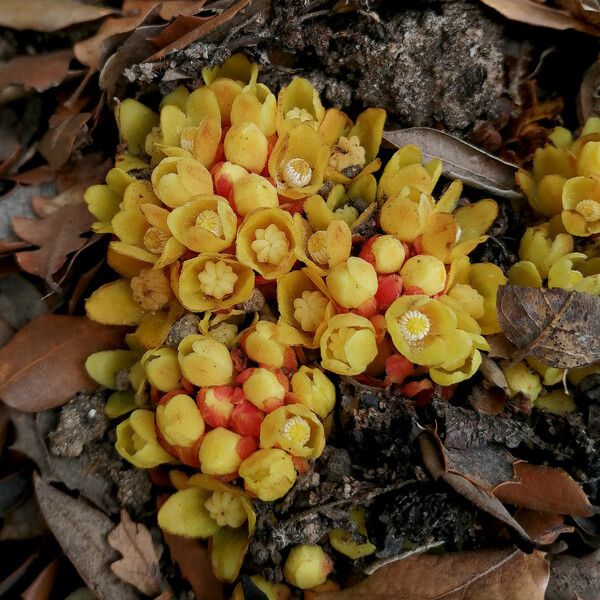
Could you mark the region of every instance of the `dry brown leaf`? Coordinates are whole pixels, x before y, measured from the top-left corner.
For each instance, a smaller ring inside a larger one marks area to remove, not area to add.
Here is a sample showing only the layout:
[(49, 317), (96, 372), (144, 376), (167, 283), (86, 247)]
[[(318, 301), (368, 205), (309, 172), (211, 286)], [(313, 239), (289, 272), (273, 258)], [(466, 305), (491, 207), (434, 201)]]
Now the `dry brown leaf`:
[(0, 398), (10, 406), (26, 412), (34, 412), (62, 405), (80, 390), (93, 391), (97, 386), (88, 376), (84, 368), (84, 362), (91, 353), (119, 346), (122, 340), (123, 330), (117, 327), (102, 326), (83, 317), (56, 315), (42, 315), (26, 325), (0, 350)]
[(510, 391), (504, 373), (497, 363), (497, 362), (485, 355), (479, 368), (484, 378), (484, 384), (488, 387), (498, 387), (508, 395), (510, 395)]
[(576, 16), (595, 25), (600, 25), (600, 5), (597, 0), (559, 0), (559, 4)]
[(600, 29), (586, 22), (576, 18), (572, 15), (564, 11), (541, 4), (532, 0), (479, 0), (485, 5), (497, 11), (508, 19), (532, 25), (560, 30), (573, 29), (596, 36), (600, 35)]
[(173, 43), (213, 18), (214, 17), (205, 17), (190, 15), (179, 15), (175, 20), (166, 27), (156, 36), (150, 39), (154, 47), (158, 50), (163, 48)]
[(48, 600), (50, 596), (57, 573), (59, 563), (58, 559), (55, 559), (45, 567), (21, 595), (22, 600)]
[(522, 461), (516, 461), (513, 466), (516, 481), (508, 481), (496, 486), (493, 490), (494, 495), (501, 501), (522, 507), (540, 511), (569, 515), (586, 517), (591, 516), (594, 512), (586, 495), (578, 484), (563, 469), (557, 468), (533, 465)]
[(182, 576), (191, 586), (196, 598), (204, 600), (225, 600), (225, 595), (222, 584), (214, 575), (208, 549), (200, 544), (198, 540), (174, 535), (163, 532), (164, 539), (169, 549), (172, 560), (178, 565)]
[(31, 30), (45, 32), (53, 32), (75, 24), (93, 21), (107, 15), (116, 13), (114, 9), (79, 2), (75, 0), (29, 0), (25, 3), (12, 0), (0, 0), (0, 26), (21, 30)]
[(578, 105), (580, 122), (584, 124), (589, 117), (600, 113), (600, 59), (597, 59), (587, 70), (582, 80), (579, 93), (579, 101)]
[(228, 8), (208, 21), (184, 35), (177, 40), (163, 48), (148, 58), (147, 61), (155, 61), (176, 50), (181, 50), (199, 39), (207, 33), (231, 19), (239, 12), (252, 3), (252, 0), (237, 0)]
[(42, 92), (63, 82), (68, 73), (70, 63), (73, 57), (73, 52), (69, 49), (44, 54), (28, 55), (19, 55), (4, 63), (0, 64), (0, 89), (12, 85), (19, 86), (28, 90), (34, 90), (38, 92)]
[(45, 483), (39, 476), (34, 475), (35, 492), (41, 509), (54, 536), (89, 588), (99, 600), (137, 600), (139, 596), (132, 587), (124, 583), (113, 574), (108, 565), (118, 558), (115, 550), (109, 546), (106, 538), (114, 528), (114, 523), (103, 513)]
[(442, 162), (442, 173), (449, 178), (457, 178), (467, 185), (505, 198), (514, 199), (520, 198), (522, 194), (516, 183), (515, 178), (516, 167), (512, 164), (505, 161), (447, 133), (426, 127), (416, 127), (383, 132), (383, 139), (397, 148), (410, 144), (416, 145), (421, 149), (426, 160), (438, 157)]
[(354, 587), (343, 591), (317, 594), (316, 600), (517, 600), (543, 600), (549, 576), (548, 563), (539, 551), (529, 555), (513, 549), (471, 551), (438, 555), (420, 555), (407, 558), (383, 567)]
[(546, 545), (553, 544), (561, 534), (574, 532), (574, 527), (570, 525), (565, 525), (565, 516), (554, 513), (543, 512), (526, 509), (518, 509), (515, 515), (516, 520), (520, 523), (530, 536), (539, 543)]
[(90, 120), (91, 113), (87, 112), (69, 115), (53, 115), (50, 120), (50, 127), (43, 136), (38, 145), (38, 149), (47, 161), (49, 165), (52, 169), (56, 170), (63, 166), (70, 158), (74, 148), (78, 146), (83, 140), (88, 130), (86, 123)]
[(588, 365), (600, 360), (600, 297), (578, 292), (569, 292), (562, 289), (529, 288), (511, 285), (506, 285), (499, 288), (497, 298), (497, 315), (499, 323), (506, 335), (520, 350), (520, 357), (533, 356), (549, 366), (559, 368), (572, 368)]
[(550, 568), (550, 579), (547, 591), (546, 600), (574, 600), (578, 597), (582, 600), (598, 600), (600, 596), (600, 549), (581, 557), (565, 555), (559, 555), (551, 559)]
[(121, 510), (121, 523), (108, 535), (108, 543), (116, 550), (122, 554), (123, 558), (111, 564), (112, 571), (122, 580), (132, 585), (146, 595), (155, 595), (161, 593), (161, 582), (159, 558), (149, 530), (142, 524), (133, 522), (126, 510)]
[(66, 262), (67, 255), (83, 247), (86, 241), (81, 235), (90, 229), (93, 219), (84, 203), (73, 203), (64, 206), (43, 219), (31, 219), (23, 217), (15, 217), (12, 222), (14, 230), (22, 239), (40, 248), (36, 250), (22, 251), (16, 254), (17, 263), (25, 271), (43, 278), (51, 285), (55, 287), (52, 277)]

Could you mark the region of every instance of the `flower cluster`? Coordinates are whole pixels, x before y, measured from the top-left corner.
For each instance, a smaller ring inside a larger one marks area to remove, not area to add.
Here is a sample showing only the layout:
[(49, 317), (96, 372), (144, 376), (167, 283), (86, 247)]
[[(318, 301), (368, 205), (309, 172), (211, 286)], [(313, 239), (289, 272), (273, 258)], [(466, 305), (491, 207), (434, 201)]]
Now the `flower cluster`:
[[(160, 527), (176, 534), (210, 539), (211, 559), (217, 577), (232, 583), (236, 579), (254, 527), (253, 498), (271, 502), (284, 496), (324, 449), (336, 400), (336, 376), (351, 376), (376, 386), (394, 385), (407, 397), (426, 402), (437, 384), (450, 387), (476, 374), (488, 345), (484, 336), (500, 331), (495, 312), (496, 289), (507, 280), (497, 265), (472, 263), (468, 255), (483, 241), (499, 210), (495, 200), (466, 201), (459, 181), (435, 192), (443, 168), (439, 160), (425, 161), (417, 146), (401, 147), (384, 166), (378, 156), (386, 112), (370, 107), (353, 120), (337, 108), (324, 109), (316, 90), (306, 79), (296, 78), (276, 96), (257, 80), (257, 66), (237, 54), (220, 67), (202, 70), (205, 84), (191, 92), (180, 86), (162, 100), (159, 113), (131, 98), (117, 106), (117, 119), (123, 144), (104, 185), (91, 186), (85, 195), (98, 232), (112, 235), (106, 260), (121, 278), (98, 288), (86, 302), (88, 317), (101, 323), (132, 327), (125, 339), (129, 349), (95, 353), (86, 361), (89, 375), (112, 392), (105, 407), (109, 417), (118, 419), (116, 447), (121, 456), (142, 469), (179, 464), (187, 470), (171, 470), (169, 480), (176, 490), (159, 509)], [(320, 546), (302, 545), (291, 550), (283, 571), (287, 582), (302, 589), (325, 585), (332, 563)], [(329, 532), (331, 547), (354, 560), (373, 552), (361, 513), (351, 513), (364, 542), (340, 529)], [(272, 598), (286, 593), (257, 578), (256, 584)], [(570, 247), (564, 253), (561, 239), (555, 252), (580, 267)], [(591, 216), (594, 208), (571, 203)], [(569, 194), (584, 194), (581, 182)], [(579, 149), (583, 165), (590, 150)], [(564, 265), (558, 277), (570, 277)]]

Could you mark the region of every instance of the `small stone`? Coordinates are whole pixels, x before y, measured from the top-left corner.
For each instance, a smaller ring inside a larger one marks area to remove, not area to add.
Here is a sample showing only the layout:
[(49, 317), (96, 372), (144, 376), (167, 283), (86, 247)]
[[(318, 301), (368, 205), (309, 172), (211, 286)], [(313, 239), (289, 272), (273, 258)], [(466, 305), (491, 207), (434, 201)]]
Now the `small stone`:
[(172, 348), (177, 348), (180, 342), (189, 335), (196, 334), (199, 332), (198, 326), (200, 321), (200, 319), (198, 315), (191, 313), (187, 313), (179, 319), (172, 325), (165, 341), (165, 345)]

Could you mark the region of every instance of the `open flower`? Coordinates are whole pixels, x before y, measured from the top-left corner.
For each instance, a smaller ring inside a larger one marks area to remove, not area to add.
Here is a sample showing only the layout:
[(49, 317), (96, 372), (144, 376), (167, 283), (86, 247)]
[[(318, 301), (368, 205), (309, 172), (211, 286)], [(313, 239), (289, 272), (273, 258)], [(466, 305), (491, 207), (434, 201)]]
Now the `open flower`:
[(242, 478), (247, 491), (264, 501), (273, 501), (284, 496), (290, 489), (298, 477), (291, 456), (283, 450), (276, 448), (269, 448), (256, 451), (243, 461), (239, 468), (239, 474)]
[(562, 203), (563, 207), (562, 220), (566, 230), (570, 234), (584, 237), (600, 233), (600, 179), (596, 177), (582, 177), (573, 177), (565, 183), (562, 193)]
[(232, 244), (237, 230), (237, 218), (226, 199), (215, 195), (198, 196), (189, 202), (173, 210), (169, 215), (167, 221), (170, 230), (175, 238), (184, 246), (196, 252), (215, 253), (222, 251)]
[(152, 185), (156, 194), (165, 205), (172, 208), (183, 205), (196, 195), (213, 193), (213, 182), (209, 171), (199, 162), (191, 158), (179, 157), (166, 157), (154, 169), (151, 176)]
[(116, 429), (117, 439), (115, 447), (119, 454), (132, 464), (140, 468), (152, 468), (165, 463), (173, 463), (177, 460), (163, 449), (158, 442), (155, 427), (155, 420), (153, 411), (143, 409), (139, 409), (132, 412), (129, 417), (118, 425)]
[(377, 356), (377, 345), (374, 326), (368, 319), (352, 313), (335, 315), (327, 322), (327, 326), (321, 338), (320, 344), (322, 365), (325, 369), (341, 375), (357, 375), (363, 372), (369, 364)]
[(321, 335), (326, 326), (326, 322), (334, 315), (334, 308), (329, 296), (329, 292), (320, 278), (311, 273), (307, 268), (300, 270), (294, 270), (278, 279), (277, 292), (277, 300), (281, 321), (295, 328), (302, 337), (302, 345), (312, 348), (318, 348)]
[(310, 82), (303, 78), (294, 78), (292, 82), (287, 86), (282, 88), (278, 95), (277, 106), (277, 131), (279, 136), (283, 136), (299, 124), (305, 124), (315, 130), (318, 128), (325, 114), (325, 110), (322, 105), (317, 92)]
[(284, 322), (278, 323), (263, 320), (259, 320), (245, 338), (243, 342), (243, 346), (248, 357), (262, 365), (273, 368), (283, 368), (289, 361), (289, 354), (293, 352), (291, 346), (303, 344), (304, 339), (297, 330)]
[(589, 293), (596, 295), (600, 295), (600, 258), (588, 258), (584, 253), (570, 253), (558, 259), (552, 266), (549, 271), (548, 278), (548, 288), (554, 288), (558, 287), (567, 290), (572, 290)]
[(290, 214), (278, 208), (269, 208), (255, 211), (245, 218), (239, 229), (236, 244), (236, 255), (239, 261), (257, 271), (266, 279), (274, 279), (290, 271), (296, 260), (297, 238), (293, 220)]
[(414, 187), (405, 186), (397, 193), (385, 201), (380, 212), (380, 224), (383, 231), (396, 237), (400, 240), (406, 242), (412, 242), (423, 233), (424, 228), (434, 209), (435, 204), (432, 197)]
[(278, 447), (293, 455), (305, 458), (317, 458), (323, 451), (325, 444), (325, 436), (323, 426), (318, 417), (308, 408), (301, 404), (292, 404), (276, 409), (267, 415), (261, 425), (260, 432), (260, 448), (267, 448)]
[(331, 413), (335, 405), (336, 397), (335, 386), (327, 376), (319, 369), (315, 367), (313, 368), (302, 365), (298, 371), (293, 375), (290, 382), (292, 391), (299, 402), (324, 419)]
[(230, 255), (224, 254), (205, 254), (184, 262), (176, 286), (176, 292), (182, 304), (189, 310), (197, 312), (210, 311), (227, 308), (249, 299), (254, 285), (254, 274), (252, 269), (232, 259)]
[(527, 228), (521, 239), (519, 249), (519, 253), (522, 260), (529, 261), (535, 265), (540, 275), (544, 280), (548, 275), (549, 270), (553, 263), (561, 257), (573, 251), (574, 241), (570, 234), (564, 233), (557, 233), (553, 232), (550, 223), (544, 223), (535, 227)]
[(329, 148), (321, 139), (319, 135), (309, 124), (299, 124), (284, 135), (280, 136), (270, 156), (268, 164), (270, 174), (274, 181), (279, 194), (288, 198), (295, 199), (303, 198), (317, 192), (323, 183), (325, 169), (329, 154)]

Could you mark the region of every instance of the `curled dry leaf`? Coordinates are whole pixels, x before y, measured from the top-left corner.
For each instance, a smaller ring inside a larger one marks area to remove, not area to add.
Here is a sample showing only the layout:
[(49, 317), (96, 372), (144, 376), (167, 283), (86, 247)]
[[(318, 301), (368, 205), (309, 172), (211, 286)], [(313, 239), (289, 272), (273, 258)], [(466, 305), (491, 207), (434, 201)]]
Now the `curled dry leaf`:
[(559, 4), (578, 17), (595, 25), (600, 25), (600, 5), (597, 0), (559, 0)]
[(582, 124), (591, 116), (600, 114), (600, 60), (597, 59), (587, 70), (582, 80), (579, 93), (579, 117)]
[(482, 3), (498, 12), (508, 19), (524, 23), (530, 25), (543, 27), (560, 30), (572, 29), (597, 36), (600, 35), (600, 29), (585, 21), (581, 20), (566, 12), (540, 3), (533, 0), (481, 0)]
[(38, 144), (38, 149), (49, 165), (52, 169), (56, 170), (68, 162), (73, 150), (87, 133), (87, 123), (92, 115), (88, 112), (69, 115), (53, 115), (50, 121), (50, 127)]
[(442, 161), (442, 173), (450, 178), (458, 178), (466, 185), (489, 192), (497, 196), (513, 199), (520, 198), (522, 194), (515, 181), (516, 166), (482, 150), (447, 133), (426, 127), (415, 127), (411, 128), (383, 132), (383, 139), (395, 147), (400, 147), (410, 143), (416, 145), (421, 149), (426, 160), (438, 158)]
[(487, 356), (486, 355), (483, 359), (479, 369), (484, 378), (484, 384), (487, 387), (498, 387), (508, 395), (510, 395), (510, 391), (504, 373), (497, 363), (497, 362)]
[(93, 352), (118, 347), (122, 340), (123, 332), (121, 328), (98, 325), (83, 317), (55, 315), (42, 315), (23, 327), (0, 351), (0, 398), (8, 405), (23, 411), (34, 412), (58, 406), (65, 403), (79, 390), (93, 391), (97, 386), (88, 376), (84, 368), (85, 359)]
[(196, 539), (186, 538), (163, 532), (164, 539), (169, 549), (172, 560), (178, 565), (182, 576), (190, 585), (196, 597), (203, 600), (225, 600), (223, 586), (215, 576), (212, 567), (208, 549)]
[(51, 277), (66, 263), (67, 255), (81, 248), (87, 241), (80, 236), (90, 229), (93, 218), (84, 203), (73, 203), (63, 207), (42, 219), (31, 219), (23, 217), (15, 217), (12, 222), (15, 232), (24, 240), (39, 247), (35, 250), (18, 252), (16, 256), (17, 263), (25, 271), (43, 278), (53, 287), (57, 287)]
[(414, 556), (383, 567), (354, 587), (343, 591), (317, 594), (316, 600), (388, 600), (392, 598), (399, 600), (501, 600), (543, 600), (548, 580), (548, 563), (539, 551), (528, 555), (518, 550), (510, 549), (484, 550), (442, 554), (438, 556), (428, 555)]
[(115, 12), (113, 9), (84, 3), (73, 0), (27, 0), (26, 5), (12, 0), (0, 0), (0, 26), (21, 30), (31, 30), (45, 32), (54, 32), (75, 24), (92, 21)]
[(137, 600), (138, 596), (134, 589), (115, 576), (108, 566), (118, 558), (116, 551), (107, 543), (107, 536), (114, 528), (114, 524), (105, 514), (62, 492), (45, 482), (39, 476), (34, 475), (35, 492), (42, 512), (59, 544), (91, 591), (100, 600)]
[(48, 600), (50, 596), (57, 573), (59, 564), (59, 560), (55, 559), (44, 568), (22, 594), (22, 600)]
[(513, 285), (505, 285), (498, 288), (497, 303), (497, 315), (499, 323), (509, 340), (515, 344), (520, 351), (520, 357), (533, 356), (549, 366), (563, 369), (584, 366), (600, 360), (600, 297), (578, 292), (571, 292), (558, 288), (551, 289), (522, 287)]
[(0, 65), (0, 89), (13, 85), (21, 87), (27, 90), (34, 90), (38, 92), (43, 92), (62, 83), (67, 76), (70, 63), (73, 57), (73, 52), (69, 49), (44, 54), (26, 55), (19, 55)]
[(565, 516), (554, 513), (542, 512), (528, 509), (518, 509), (514, 516), (533, 539), (542, 544), (546, 545), (553, 544), (562, 533), (571, 533), (575, 530), (573, 526), (565, 524)]
[(111, 564), (112, 571), (122, 580), (132, 585), (148, 596), (160, 594), (162, 579), (160, 575), (159, 557), (149, 530), (142, 524), (133, 522), (126, 510), (121, 510), (121, 523), (108, 535), (108, 543), (116, 550), (122, 554), (122, 558)]
[(595, 514), (586, 495), (579, 485), (563, 469), (557, 468), (533, 465), (522, 461), (517, 461), (513, 465), (516, 481), (507, 481), (496, 486), (493, 490), (494, 495), (502, 501), (518, 506), (546, 512), (585, 517)]

